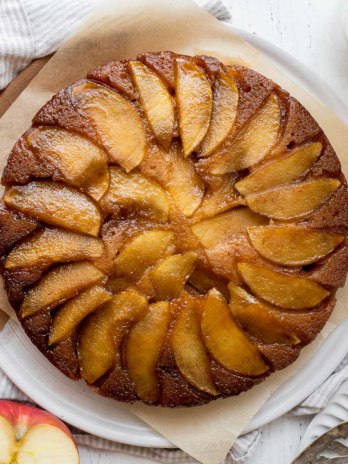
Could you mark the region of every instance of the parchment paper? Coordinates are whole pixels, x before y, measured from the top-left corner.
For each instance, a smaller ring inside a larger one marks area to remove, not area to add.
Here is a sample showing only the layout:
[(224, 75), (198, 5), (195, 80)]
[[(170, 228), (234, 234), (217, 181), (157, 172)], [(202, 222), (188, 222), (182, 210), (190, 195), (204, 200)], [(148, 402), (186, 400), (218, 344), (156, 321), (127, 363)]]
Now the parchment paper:
[[(87, 71), (99, 65), (115, 59), (131, 58), (144, 51), (172, 50), (181, 53), (193, 54), (204, 52), (222, 59), (226, 63), (241, 62), (264, 74), (278, 83), (303, 103), (320, 124), (340, 157), (346, 176), (348, 172), (348, 157), (345, 152), (348, 142), (348, 133), (346, 125), (325, 107), (292, 81), (267, 58), (190, 0), (113, 0), (100, 3), (83, 27), (61, 47), (0, 120), (0, 172), (5, 164), (8, 153), (16, 140), (30, 125), (33, 115), (56, 91), (85, 75)], [(165, 408), (155, 408), (137, 404), (128, 407), (131, 411), (166, 437), (177, 446), (204, 464), (218, 464), (225, 456), (235, 440), (272, 392), (301, 368), (317, 350), (324, 337), (345, 317), (348, 292), (346, 288), (338, 292), (338, 304), (325, 329), (310, 346), (304, 349), (299, 359), (288, 368), (273, 375), (262, 384), (237, 397), (216, 401), (201, 407), (172, 410)], [(0, 290), (0, 306), (12, 317), (13, 313), (7, 301), (5, 292)]]

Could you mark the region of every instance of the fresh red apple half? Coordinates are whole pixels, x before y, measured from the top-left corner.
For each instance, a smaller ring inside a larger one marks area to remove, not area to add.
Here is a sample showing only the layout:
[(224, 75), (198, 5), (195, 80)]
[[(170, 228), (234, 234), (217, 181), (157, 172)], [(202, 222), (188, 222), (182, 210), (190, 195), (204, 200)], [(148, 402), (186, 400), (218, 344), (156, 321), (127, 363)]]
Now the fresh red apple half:
[(52, 415), (42, 410), (17, 403), (9, 401), (0, 401), (0, 464), (79, 464), (79, 454), (72, 435), (66, 426), (58, 419)]

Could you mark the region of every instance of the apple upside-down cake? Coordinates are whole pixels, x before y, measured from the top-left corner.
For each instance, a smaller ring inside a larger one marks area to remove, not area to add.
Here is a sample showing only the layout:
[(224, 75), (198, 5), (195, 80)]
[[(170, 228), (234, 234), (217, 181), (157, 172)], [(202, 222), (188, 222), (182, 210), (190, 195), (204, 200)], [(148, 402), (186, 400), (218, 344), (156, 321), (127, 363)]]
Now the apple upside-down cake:
[(337, 156), (322, 130), (302, 105), (272, 81), (243, 66), (226, 66), (214, 58), (205, 56), (188, 57), (168, 52), (142, 54), (133, 60), (111, 62), (92, 71), (83, 79), (60, 91), (35, 115), (32, 125), (12, 149), (1, 179), (5, 189), (0, 214), (0, 247), (5, 288), (20, 321), (33, 343), (60, 371), (72, 379), (82, 378), (100, 394), (122, 401), (142, 400), (147, 403), (172, 407), (197, 405), (243, 392), (294, 361), (302, 350), (321, 330), (334, 308), (336, 289), (344, 284), (348, 265), (348, 201), (347, 186)]

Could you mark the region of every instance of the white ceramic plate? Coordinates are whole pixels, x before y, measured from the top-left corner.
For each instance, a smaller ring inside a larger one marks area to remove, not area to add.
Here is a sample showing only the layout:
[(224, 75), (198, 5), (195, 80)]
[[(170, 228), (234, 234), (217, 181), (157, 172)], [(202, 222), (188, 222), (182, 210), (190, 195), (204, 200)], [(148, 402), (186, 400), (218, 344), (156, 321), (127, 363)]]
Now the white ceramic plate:
[[(174, 447), (171, 443), (124, 408), (121, 404), (94, 394), (82, 381), (74, 382), (68, 379), (49, 363), (43, 355), (34, 347), (25, 334), (18, 321), (11, 320), (0, 334), (0, 366), (12, 381), (25, 393), (41, 406), (68, 423), (94, 435), (123, 443), (141, 446), (166, 447)], [(261, 426), (287, 412), (304, 399), (328, 377), (348, 351), (348, 319), (338, 327), (327, 339), (311, 361), (291, 379), (272, 395), (245, 430), (249, 431)], [(348, 120), (347, 112), (344, 106), (328, 87), (321, 83), (294, 60), (269, 44), (241, 31), (242, 35), (272, 58), (307, 88), (323, 99), (340, 116)]]

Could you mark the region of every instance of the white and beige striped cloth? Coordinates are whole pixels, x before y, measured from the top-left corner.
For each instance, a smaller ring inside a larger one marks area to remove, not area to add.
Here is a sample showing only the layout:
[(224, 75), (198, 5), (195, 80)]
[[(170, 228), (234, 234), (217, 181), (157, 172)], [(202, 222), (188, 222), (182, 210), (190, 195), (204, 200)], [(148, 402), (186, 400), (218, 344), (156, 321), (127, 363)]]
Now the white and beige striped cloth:
[[(77, 27), (98, 2), (98, 0), (0, 0), (0, 90), (5, 88), (21, 70), (25, 68), (33, 59), (45, 56), (55, 51), (58, 47)], [(75, 438), (80, 447), (89, 447), (97, 449), (126, 453), (136, 456), (148, 458), (152, 462), (177, 463), (192, 463), (197, 462), (180, 450), (172, 450), (131, 446), (109, 441), (73, 430)], [(343, 381), (348, 378), (348, 358), (346, 358), (333, 375), (299, 406), (292, 413), (297, 415), (314, 414), (326, 407), (328, 401)], [(250, 455), (260, 436), (260, 429), (239, 437), (225, 460), (225, 464), (244, 461)], [(31, 399), (27, 397), (0, 371), (0, 398), (30, 403)], [(231, 15), (221, 0), (195, 0), (202, 6), (220, 20), (231, 21)]]

